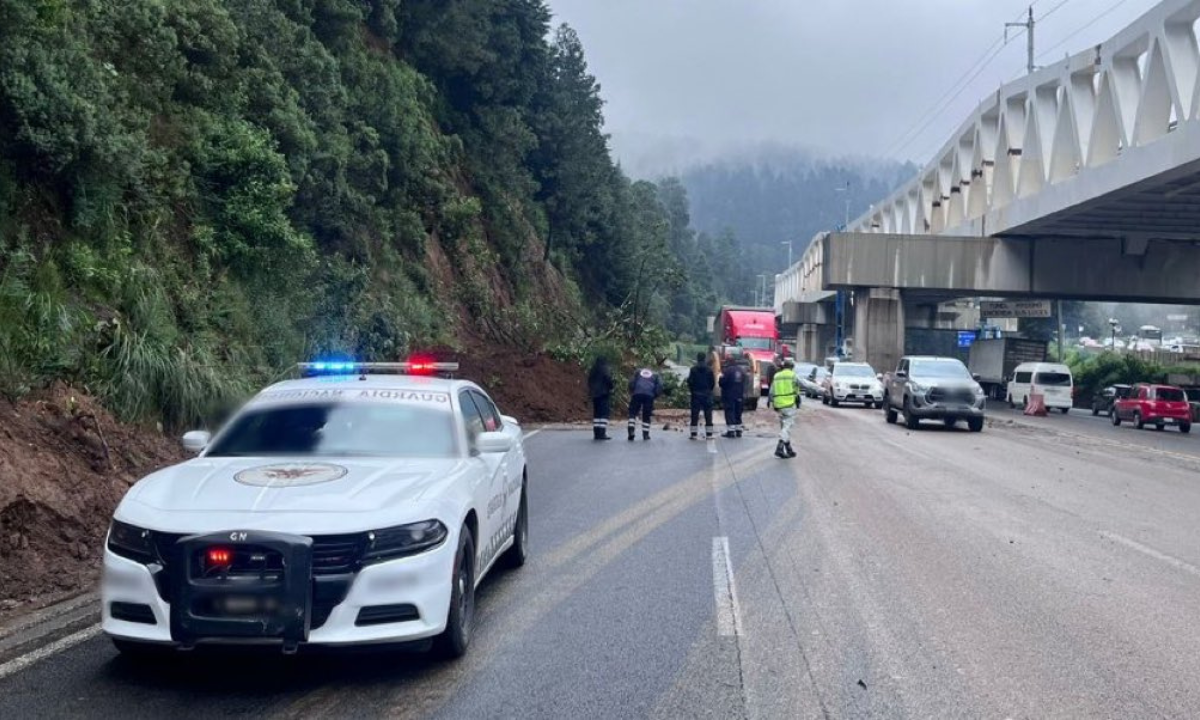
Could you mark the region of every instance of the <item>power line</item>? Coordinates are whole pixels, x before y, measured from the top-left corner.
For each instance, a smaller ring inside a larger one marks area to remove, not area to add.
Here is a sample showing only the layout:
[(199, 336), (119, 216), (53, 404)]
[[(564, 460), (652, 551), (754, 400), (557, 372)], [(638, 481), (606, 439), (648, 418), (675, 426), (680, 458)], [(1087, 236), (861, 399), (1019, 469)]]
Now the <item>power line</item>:
[(1055, 12), (1060, 9), (1065, 5), (1069, 3), (1072, 0), (1060, 0), (1062, 1), (1049, 10), (1044, 13), (1039, 17), (1037, 18), (1037, 22), (1040, 22), (1051, 15)]
[(1094, 17), (1089, 22), (1078, 28), (1038, 55), (1039, 60), (1045, 57), (1055, 50), (1061, 47), (1078, 35), (1094, 25), (1102, 19), (1112, 13), (1120, 7), (1126, 4), (1130, 0), (1118, 0), (1118, 1)]
[[(921, 123), (935, 118), (942, 108), (943, 103), (948, 97), (950, 102), (957, 98), (956, 87), (960, 94), (963, 88), (959, 87), (964, 81), (968, 82), (975, 77), (970, 74), (983, 62), (983, 67), (994, 58), (997, 51), (1003, 49), (1006, 42), (1003, 36), (999, 36), (967, 70), (931, 105), (930, 109), (916, 119), (913, 124), (892, 143), (892, 149), (886, 154), (890, 156), (908, 146), (927, 126), (928, 122), (923, 125)], [(953, 92), (954, 97), (950, 97)]]
[[(938, 118), (940, 113), (961, 96), (973, 82), (1007, 46), (1008, 42), (1001, 37), (989, 47), (988, 51), (967, 70), (933, 106), (931, 110), (922, 115), (917, 121), (919, 125), (905, 133), (888, 155), (892, 155), (905, 149), (921, 136), (924, 131)], [(1010, 41), (1021, 36), (1018, 32)]]

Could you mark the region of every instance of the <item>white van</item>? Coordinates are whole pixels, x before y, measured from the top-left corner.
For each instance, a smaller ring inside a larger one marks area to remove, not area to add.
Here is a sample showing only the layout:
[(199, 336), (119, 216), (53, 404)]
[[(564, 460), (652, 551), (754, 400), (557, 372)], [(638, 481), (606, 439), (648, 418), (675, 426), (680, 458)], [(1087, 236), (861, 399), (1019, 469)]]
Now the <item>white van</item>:
[(1010, 407), (1023, 406), (1028, 404), (1030, 395), (1036, 393), (1043, 394), (1046, 409), (1056, 408), (1065, 414), (1072, 408), (1074, 391), (1072, 374), (1069, 367), (1063, 364), (1038, 362), (1021, 364), (1016, 367), (1007, 386), (1007, 399)]

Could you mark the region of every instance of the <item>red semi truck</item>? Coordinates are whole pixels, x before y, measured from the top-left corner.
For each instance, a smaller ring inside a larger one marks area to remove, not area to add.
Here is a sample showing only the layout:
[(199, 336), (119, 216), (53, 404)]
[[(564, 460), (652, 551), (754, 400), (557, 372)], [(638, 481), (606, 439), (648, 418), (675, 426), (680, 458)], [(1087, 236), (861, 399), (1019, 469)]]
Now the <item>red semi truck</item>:
[(751, 359), (753, 373), (758, 380), (760, 396), (768, 394), (777, 356), (788, 356), (788, 347), (781, 346), (773, 308), (722, 306), (714, 320), (712, 344), (716, 347), (733, 346), (741, 347)]

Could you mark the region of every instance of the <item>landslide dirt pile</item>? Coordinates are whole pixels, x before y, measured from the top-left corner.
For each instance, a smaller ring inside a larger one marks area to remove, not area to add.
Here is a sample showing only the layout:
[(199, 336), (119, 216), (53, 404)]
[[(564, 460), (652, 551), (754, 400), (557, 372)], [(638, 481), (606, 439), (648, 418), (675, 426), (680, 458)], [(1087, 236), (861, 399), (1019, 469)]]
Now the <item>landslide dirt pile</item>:
[(154, 431), (119, 424), (93, 399), (61, 386), (57, 386), (15, 404), (0, 399), (0, 614), (51, 601), (57, 596), (87, 588), (96, 582), (103, 537), (112, 511), (129, 486), (145, 473), (183, 459), (178, 443)]
[(502, 413), (516, 417), (522, 424), (591, 420), (591, 408), (586, 383), (586, 370), (573, 363), (557, 360), (545, 353), (530, 353), (508, 348), (490, 347), (483, 343), (475, 343), (468, 352), (441, 348), (430, 351), (434, 356), (459, 362), (461, 371), (456, 376), (479, 383), (494, 398)]

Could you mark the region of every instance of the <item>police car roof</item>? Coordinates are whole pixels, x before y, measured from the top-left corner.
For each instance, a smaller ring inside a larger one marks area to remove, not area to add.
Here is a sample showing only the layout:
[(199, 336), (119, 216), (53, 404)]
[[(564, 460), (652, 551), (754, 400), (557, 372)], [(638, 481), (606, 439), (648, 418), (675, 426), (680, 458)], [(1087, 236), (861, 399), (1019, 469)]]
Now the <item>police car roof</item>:
[(359, 388), (413, 390), (444, 392), (452, 392), (464, 387), (476, 387), (474, 383), (460, 379), (452, 379), (434, 376), (395, 374), (349, 374), (347, 375), (326, 375), (281, 381), (264, 388), (260, 393), (319, 388), (328, 389), (354, 389)]

